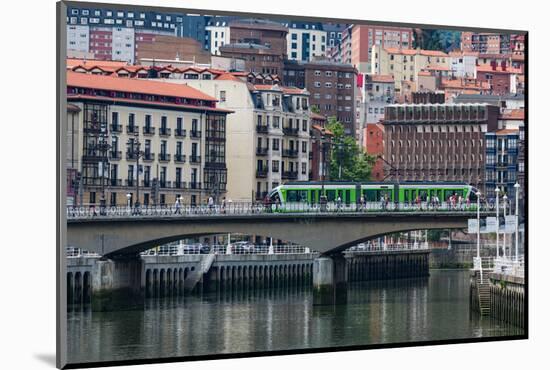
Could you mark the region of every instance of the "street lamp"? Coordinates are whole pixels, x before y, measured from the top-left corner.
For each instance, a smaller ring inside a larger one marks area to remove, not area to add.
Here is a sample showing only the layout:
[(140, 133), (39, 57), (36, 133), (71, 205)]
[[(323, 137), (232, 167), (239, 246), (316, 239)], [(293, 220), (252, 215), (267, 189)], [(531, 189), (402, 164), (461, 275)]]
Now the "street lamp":
[(499, 256), (499, 228), (500, 224), (499, 219), (499, 195), (500, 191), (499, 187), (495, 187), (496, 199), (496, 258), (500, 257)]
[(514, 184), (516, 201), (515, 208), (515, 259), (516, 263), (519, 259), (518, 254), (519, 234), (519, 191), (520, 187), (519, 183)]
[[(506, 194), (504, 194), (503, 199), (503, 208), (504, 218), (506, 221), (507, 204), (508, 198)], [(503, 257), (506, 258), (506, 230), (505, 228), (503, 235)]]
[(141, 143), (139, 141), (139, 131), (136, 131), (134, 138), (130, 138), (127, 143), (128, 147), (128, 154), (131, 158), (135, 157), (136, 163), (136, 200), (134, 204), (135, 213), (138, 214), (140, 213), (139, 194), (139, 158), (145, 154), (145, 152), (140, 150)]
[(130, 204), (132, 196), (130, 193), (128, 193), (126, 194), (127, 200), (127, 206), (129, 210), (131, 208), (131, 204)]

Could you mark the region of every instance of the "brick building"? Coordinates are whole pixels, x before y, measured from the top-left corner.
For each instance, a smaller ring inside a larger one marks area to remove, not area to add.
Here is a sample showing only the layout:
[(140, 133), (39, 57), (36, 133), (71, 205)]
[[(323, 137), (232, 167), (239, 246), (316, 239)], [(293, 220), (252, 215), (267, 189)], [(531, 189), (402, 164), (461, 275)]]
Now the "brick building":
[(485, 145), (485, 133), (497, 130), (499, 107), (483, 104), (410, 104), (408, 105), (391, 105), (386, 108), (385, 117), (383, 122), (385, 135), (384, 157), (394, 168), (390, 173), (391, 180), (412, 181), (456, 181), (471, 184), (484, 191)]
[[(364, 129), (363, 140), (363, 148), (367, 154), (379, 157), (384, 155), (384, 125), (379, 123), (367, 123)], [(375, 163), (371, 171), (371, 177), (373, 181), (383, 181), (385, 176), (384, 169), (384, 163), (382, 159), (378, 158)]]
[(352, 66), (348, 64), (343, 64), (326, 61), (315, 61), (306, 63), (295, 61), (285, 61), (284, 68), (283, 79), (284, 85), (307, 89), (310, 93), (310, 104), (318, 108), (321, 114), (328, 117), (334, 116), (344, 125), (345, 133), (349, 135), (355, 135), (356, 120), (354, 111), (355, 89), (357, 70)]

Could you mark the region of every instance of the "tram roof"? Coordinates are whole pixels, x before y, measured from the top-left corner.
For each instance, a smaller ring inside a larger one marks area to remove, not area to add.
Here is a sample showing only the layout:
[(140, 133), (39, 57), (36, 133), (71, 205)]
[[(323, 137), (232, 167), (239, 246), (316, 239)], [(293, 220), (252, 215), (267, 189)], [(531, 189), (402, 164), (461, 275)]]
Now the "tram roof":
[(288, 186), (299, 185), (362, 185), (456, 185), (467, 186), (470, 185), (463, 182), (451, 182), (439, 181), (433, 182), (411, 181), (389, 182), (364, 182), (342, 181), (290, 181), (281, 185), (283, 186), (290, 185)]

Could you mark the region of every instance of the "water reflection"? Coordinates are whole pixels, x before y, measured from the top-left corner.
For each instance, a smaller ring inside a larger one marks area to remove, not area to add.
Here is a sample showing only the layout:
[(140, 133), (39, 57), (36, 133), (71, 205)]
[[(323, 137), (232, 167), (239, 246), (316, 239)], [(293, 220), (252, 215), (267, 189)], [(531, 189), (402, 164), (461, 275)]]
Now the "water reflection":
[(312, 307), (311, 287), (306, 284), (291, 285), (267, 289), (255, 289), (251, 287), (233, 287), (193, 296), (172, 295), (159, 298), (147, 298), (142, 310), (118, 312), (92, 312), (86, 307), (73, 307), (69, 312), (69, 358), (71, 362), (99, 361), (262, 351), (417, 341), (512, 335), (522, 334), (521, 330), (510, 325), (471, 315), (469, 308), (469, 279), (467, 271), (432, 271), (430, 278), (349, 283), (348, 305)]

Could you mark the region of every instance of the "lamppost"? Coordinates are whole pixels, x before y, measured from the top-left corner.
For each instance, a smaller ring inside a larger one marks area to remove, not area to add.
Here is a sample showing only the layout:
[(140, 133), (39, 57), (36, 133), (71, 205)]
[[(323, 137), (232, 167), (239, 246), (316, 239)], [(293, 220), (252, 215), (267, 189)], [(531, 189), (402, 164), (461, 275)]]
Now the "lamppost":
[(321, 131), (321, 136), (319, 144), (320, 144), (321, 160), (321, 188), (320, 203), (322, 212), (326, 211), (327, 199), (325, 192), (325, 188), (326, 166), (326, 132), (324, 127)]
[(106, 136), (102, 135), (96, 147), (100, 151), (101, 155), (101, 166), (102, 164), (101, 173), (101, 183), (102, 193), (100, 199), (100, 215), (106, 215), (106, 209), (105, 186), (105, 177), (106, 179), (105, 173), (107, 169), (107, 177), (109, 176), (108, 169), (108, 164), (109, 166), (107, 152), (111, 147), (106, 140)]
[[(507, 211), (507, 204), (508, 198), (506, 194), (504, 194), (503, 199), (503, 210), (504, 218), (506, 221)], [(506, 258), (506, 230), (505, 228), (503, 235), (503, 257)]]
[(131, 207), (131, 203), (130, 205), (132, 195), (129, 193), (126, 194), (127, 200), (127, 205), (129, 211)]
[(515, 205), (515, 261), (518, 262), (519, 258), (518, 253), (519, 249), (518, 244), (519, 246), (519, 192), (520, 186), (517, 182), (514, 186), (515, 190), (515, 196), (516, 200)]
[(496, 198), (496, 258), (500, 257), (499, 256), (499, 228), (500, 224), (499, 217), (499, 196), (500, 190), (498, 186), (495, 188)]
[(140, 131), (136, 131), (134, 138), (130, 138), (127, 143), (128, 147), (128, 155), (130, 160), (135, 156), (136, 164), (136, 200), (134, 206), (135, 214), (140, 214), (139, 193), (139, 172), (140, 174), (139, 165), (139, 158), (144, 155), (144, 151), (140, 151), (139, 132)]

